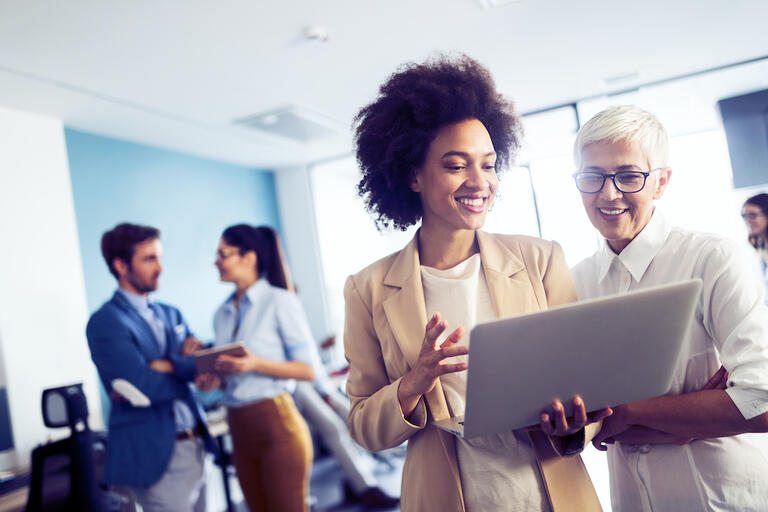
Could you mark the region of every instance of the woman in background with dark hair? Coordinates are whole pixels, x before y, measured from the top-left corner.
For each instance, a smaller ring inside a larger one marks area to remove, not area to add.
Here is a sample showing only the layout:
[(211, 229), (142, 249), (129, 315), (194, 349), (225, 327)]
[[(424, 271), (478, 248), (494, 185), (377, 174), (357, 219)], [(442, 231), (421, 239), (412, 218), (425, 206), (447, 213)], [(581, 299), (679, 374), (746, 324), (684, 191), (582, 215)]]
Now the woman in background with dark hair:
[(748, 241), (757, 252), (758, 254), (761, 272), (766, 291), (765, 300), (766, 305), (768, 305), (768, 193), (761, 193), (747, 199), (744, 204), (742, 210), (742, 216), (749, 230)]
[[(345, 493), (350, 501), (359, 501), (367, 509), (391, 509), (398, 504), (399, 498), (389, 496), (379, 487), (371, 466), (370, 455), (362, 450), (351, 440), (346, 424), (339, 415), (345, 419), (349, 411), (349, 400), (338, 391), (328, 376), (318, 357), (316, 357), (315, 382), (299, 382), (293, 395), (298, 408), (311, 427), (317, 432), (325, 446), (338, 461), (345, 475)], [(271, 285), (297, 293), (285, 258), (278, 233), (270, 226), (260, 226), (255, 228), (270, 241), (270, 265), (271, 271), (266, 273)]]
[[(215, 364), (216, 370), (223, 374), (224, 403), (228, 409), (228, 420), (233, 441), (234, 465), (250, 511), (308, 511), (309, 478), (312, 459), (312, 444), (308, 428), (295, 406), (291, 395), (298, 380), (312, 381), (314, 377), (313, 358), (316, 354), (305, 314), (295, 294), (285, 289), (288, 282), (279, 253), (279, 245), (272, 238), (275, 232), (241, 224), (227, 228), (222, 234), (217, 251), (216, 263), (221, 281), (234, 283), (235, 291), (215, 313), (214, 326), (217, 346), (237, 341), (244, 343), (247, 351), (245, 357), (219, 356)], [(218, 385), (219, 378), (213, 374), (203, 374), (196, 379), (200, 389), (209, 389)]]

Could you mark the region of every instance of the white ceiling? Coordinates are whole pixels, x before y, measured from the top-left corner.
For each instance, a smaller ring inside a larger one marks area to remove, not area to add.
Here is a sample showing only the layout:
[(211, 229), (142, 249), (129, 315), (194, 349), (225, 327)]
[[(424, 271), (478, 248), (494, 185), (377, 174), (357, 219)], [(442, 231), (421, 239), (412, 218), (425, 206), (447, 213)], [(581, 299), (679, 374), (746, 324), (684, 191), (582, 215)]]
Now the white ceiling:
[[(349, 127), (356, 111), (375, 96), (379, 83), (403, 61), (420, 60), (433, 51), (463, 51), (489, 66), (500, 89), (514, 99), (523, 112), (633, 85), (633, 80), (606, 86), (603, 79), (635, 73), (645, 82), (762, 56), (768, 54), (768, 2), (761, 0), (656, 0), (628, 1), (518, 0), (484, 11), (475, 0), (286, 0), (278, 2), (236, 0), (208, 1), (199, 0), (65, 1), (0, 0), (0, 105), (57, 117), (70, 127), (254, 167), (277, 168), (319, 160), (350, 151)], [(343, 129), (338, 137), (307, 145), (232, 125), (234, 119), (290, 105), (299, 105), (336, 120)], [(307, 25), (327, 26), (329, 40), (325, 43), (302, 38)]]

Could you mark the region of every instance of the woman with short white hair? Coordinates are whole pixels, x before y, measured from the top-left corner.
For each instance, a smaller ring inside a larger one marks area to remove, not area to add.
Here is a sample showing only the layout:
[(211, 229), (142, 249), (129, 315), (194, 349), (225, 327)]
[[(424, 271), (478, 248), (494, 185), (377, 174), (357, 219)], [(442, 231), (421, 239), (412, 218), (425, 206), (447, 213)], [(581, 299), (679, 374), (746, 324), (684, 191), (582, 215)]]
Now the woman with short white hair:
[(633, 291), (661, 284), (697, 278), (704, 282), (693, 323), (685, 341), (672, 386), (667, 395), (615, 407), (613, 416), (607, 418), (592, 444), (608, 451), (612, 503), (615, 512), (632, 511), (768, 510), (768, 438), (751, 434), (768, 431), (768, 311), (762, 303), (762, 290), (742, 260), (739, 249), (730, 241), (717, 235), (689, 231), (673, 225), (653, 204), (666, 191), (672, 172), (667, 163), (668, 145), (666, 130), (652, 114), (632, 105), (610, 107), (590, 119), (579, 131), (573, 152), (578, 171), (573, 176), (589, 219), (605, 240), (601, 249), (571, 269), (579, 299)]

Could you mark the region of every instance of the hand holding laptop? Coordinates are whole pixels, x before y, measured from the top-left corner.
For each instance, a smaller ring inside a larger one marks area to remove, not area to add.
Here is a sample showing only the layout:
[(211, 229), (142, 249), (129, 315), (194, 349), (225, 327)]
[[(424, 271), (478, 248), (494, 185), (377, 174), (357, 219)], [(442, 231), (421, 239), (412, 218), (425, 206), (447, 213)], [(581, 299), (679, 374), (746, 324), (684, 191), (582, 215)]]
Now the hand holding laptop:
[[(613, 411), (610, 407), (587, 413), (583, 399), (578, 394), (572, 398), (573, 414), (570, 418), (566, 418), (565, 408), (560, 400), (556, 399), (540, 414), (540, 422), (539, 427), (543, 432), (549, 436), (566, 436), (574, 434), (589, 424), (594, 423), (612, 415)], [(552, 410), (551, 416), (547, 411)]]
[[(467, 370), (467, 363), (445, 363), (448, 358), (468, 354), (468, 346), (455, 346), (465, 333), (464, 327), (458, 327), (438, 346), (437, 341), (447, 328), (447, 323), (441, 319), (440, 313), (436, 312), (430, 319), (425, 328), (425, 335), (416, 364), (413, 369), (404, 376), (398, 389), (398, 397), (404, 417), (407, 417), (415, 408), (420, 397), (432, 390), (441, 375)], [(540, 429), (549, 436), (567, 436), (579, 431), (586, 425), (598, 421), (612, 413), (609, 408), (587, 413), (583, 400), (578, 395), (573, 398), (573, 416), (566, 418), (565, 408), (559, 400), (555, 398), (541, 414), (539, 427), (532, 426), (531, 429)], [(546, 411), (552, 411), (552, 416)]]
[[(691, 442), (694, 438), (684, 438), (668, 433), (637, 425), (629, 425), (623, 421), (621, 411), (624, 406), (618, 406), (619, 414), (604, 423), (603, 428), (592, 441), (595, 448), (601, 451), (607, 451), (607, 444), (612, 444), (617, 441), (629, 444), (673, 444), (682, 445)], [(717, 389), (723, 390), (727, 388), (728, 373), (722, 365), (702, 388), (702, 390)]]
[[(435, 426), (466, 438), (470, 438), (540, 424), (543, 431), (568, 433), (585, 421), (582, 405), (577, 402), (575, 415), (571, 401), (557, 402), (556, 398), (580, 395), (586, 411), (605, 411), (585, 417), (587, 421), (607, 416), (607, 408), (666, 394), (670, 387), (683, 342), (695, 310), (701, 287), (701, 280), (691, 280), (565, 305), (476, 325), (473, 329), (467, 380), (465, 415), (431, 421)], [(626, 429), (615, 415), (605, 421), (616, 426), (616, 431), (603, 430), (610, 437)], [(553, 409), (543, 419), (540, 407), (550, 401)], [(553, 360), (558, 370), (553, 372)], [(589, 357), (575, 357), (585, 353)], [(573, 419), (564, 421), (569, 414)]]

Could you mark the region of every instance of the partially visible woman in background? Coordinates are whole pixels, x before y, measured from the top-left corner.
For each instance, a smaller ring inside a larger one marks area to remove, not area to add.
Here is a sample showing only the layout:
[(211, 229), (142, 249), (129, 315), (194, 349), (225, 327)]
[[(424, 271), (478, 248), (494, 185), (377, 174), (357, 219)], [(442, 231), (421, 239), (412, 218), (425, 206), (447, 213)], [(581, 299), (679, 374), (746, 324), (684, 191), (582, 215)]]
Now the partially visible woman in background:
[[(390, 496), (378, 486), (377, 480), (373, 472), (373, 462), (370, 455), (352, 441), (345, 422), (339, 414), (345, 419), (349, 412), (349, 400), (339, 392), (329, 377), (313, 347), (313, 361), (315, 365), (315, 380), (311, 382), (298, 382), (293, 395), (299, 410), (307, 422), (319, 435), (325, 446), (338, 461), (345, 475), (345, 493), (351, 501), (360, 501), (367, 510), (394, 508), (399, 502), (399, 497)], [(270, 226), (259, 226), (255, 228), (269, 243), (268, 258), (275, 263), (270, 265), (271, 270), (266, 276), (272, 286), (283, 288), (295, 294), (296, 291), (278, 233)]]
[[(220, 345), (240, 341), (247, 347), (245, 357), (219, 356), (215, 364), (215, 369), (223, 375), (224, 403), (228, 409), (228, 421), (233, 443), (234, 465), (250, 511), (308, 511), (309, 480), (312, 458), (312, 443), (308, 427), (295, 406), (291, 394), (296, 386), (296, 380), (310, 381), (314, 379), (313, 361), (314, 343), (303, 309), (295, 294), (287, 290), (286, 274), (282, 262), (270, 248), (275, 246), (274, 233), (240, 223), (223, 231), (218, 247), (216, 261), (221, 281), (234, 283), (235, 291), (221, 306), (214, 315), (215, 344)], [(219, 384), (217, 375), (209, 373), (200, 375), (196, 382), (201, 389), (209, 389)]]
[(748, 241), (758, 253), (761, 272), (766, 291), (765, 300), (766, 305), (768, 305), (768, 193), (761, 193), (747, 199), (742, 209), (742, 216), (749, 230)]

